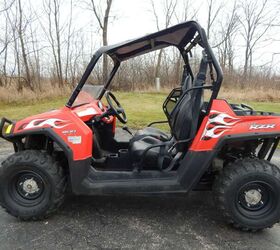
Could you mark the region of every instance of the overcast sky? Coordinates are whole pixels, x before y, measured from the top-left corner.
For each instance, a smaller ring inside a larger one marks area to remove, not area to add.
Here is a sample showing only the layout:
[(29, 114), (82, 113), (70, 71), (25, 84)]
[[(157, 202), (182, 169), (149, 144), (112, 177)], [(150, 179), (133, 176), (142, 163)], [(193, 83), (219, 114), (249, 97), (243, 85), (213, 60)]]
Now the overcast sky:
[[(109, 44), (117, 43), (129, 39), (141, 36), (153, 32), (157, 31), (155, 20), (153, 14), (150, 0), (113, 0), (110, 22), (108, 33), (108, 38)], [(73, 15), (73, 25), (76, 31), (79, 31), (85, 35), (87, 41), (86, 45), (89, 56), (91, 51), (97, 49), (101, 44), (101, 32), (97, 33), (98, 29), (98, 24), (91, 10), (86, 9), (85, 3), (90, 3), (90, 0), (72, 0), (74, 4)], [(270, 62), (272, 58), (273, 53), (280, 53), (280, 26), (267, 33), (264, 41), (259, 43), (254, 58), (254, 65), (259, 66)], [(217, 3), (223, 2), (223, 7), (216, 19), (214, 23), (213, 31), (210, 35), (210, 45), (218, 44), (221, 40), (215, 33), (225, 20), (226, 15), (231, 11), (233, 3), (231, 0), (216, 0)], [(197, 12), (196, 18), (203, 27), (206, 27), (207, 21), (207, 0), (189, 0), (191, 4), (189, 11), (191, 16), (195, 9)], [(46, 17), (43, 6), (44, 0), (22, 0), (26, 13), (30, 7), (38, 14), (38, 23), (47, 25)], [(242, 68), (244, 59), (244, 42), (240, 34), (234, 39), (235, 47), (235, 68)], [(71, 0), (61, 0), (61, 25), (66, 29), (70, 11), (69, 4)], [(181, 15), (183, 2), (187, 0), (178, 0), (177, 11), (177, 18), (172, 18), (172, 25), (178, 23), (178, 20), (182, 20)], [(154, 0), (161, 22), (164, 17), (162, 14), (163, 0)], [(273, 66), (274, 70), (280, 73), (280, 67), (278, 66), (280, 61), (280, 55), (274, 55)], [(42, 28), (38, 24), (38, 33), (42, 33), (40, 44), (46, 43), (45, 50), (48, 49), (47, 41), (43, 34)], [(280, 0), (267, 0), (270, 2), (269, 7), (272, 11), (277, 7), (276, 2)], [(0, 28), (4, 29), (4, 22), (0, 22)], [(94, 0), (96, 1), (104, 4), (106, 0)], [(254, 0), (260, 2), (264, 0)], [(241, 1), (248, 1), (246, 0), (238, 0)]]
[[(109, 28), (109, 44), (117, 43), (129, 39), (137, 37), (156, 31), (155, 19), (153, 15), (150, 0), (114, 0), (111, 13), (114, 17), (111, 21)], [(280, 27), (278, 27), (269, 32), (264, 42), (260, 42), (254, 57), (255, 65), (261, 65), (267, 63), (271, 60), (273, 53), (280, 53)], [(81, 4), (78, 4), (75, 16), (76, 22), (80, 24), (83, 29), (91, 30), (94, 26), (97, 31), (97, 24), (91, 12), (83, 11), (81, 16)], [(196, 16), (200, 24), (204, 27), (206, 27), (207, 21), (207, 0), (196, 0), (191, 2), (190, 13), (197, 9), (197, 14)], [(225, 15), (231, 10), (234, 1), (228, 1), (224, 0), (223, 7), (214, 24), (217, 28), (223, 20)], [(242, 65), (244, 46), (241, 36), (237, 36), (235, 40), (236, 48), (236, 63)], [(276, 55), (274, 57), (274, 69), (278, 71), (278, 65), (280, 60), (280, 56)], [(154, 0), (160, 14), (161, 13), (162, 7), (162, 0)], [(215, 38), (215, 34), (212, 32), (210, 42), (212, 45), (220, 40)], [(93, 35), (93, 39), (97, 46), (101, 44), (100, 38)], [(182, 5), (182, 1), (178, 0), (178, 13)], [(272, 9), (276, 2), (272, 0), (270, 5)], [(177, 21), (176, 18), (174, 18), (171, 23), (176, 25)], [(162, 21), (163, 16), (159, 15), (159, 16)]]

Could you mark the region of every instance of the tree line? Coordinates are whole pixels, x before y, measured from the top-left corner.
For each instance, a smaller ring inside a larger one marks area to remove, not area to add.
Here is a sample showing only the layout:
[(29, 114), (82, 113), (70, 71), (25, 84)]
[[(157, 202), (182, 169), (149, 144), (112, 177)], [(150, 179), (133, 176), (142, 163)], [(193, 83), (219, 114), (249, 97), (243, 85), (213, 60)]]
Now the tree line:
[[(118, 7), (118, 0), (43, 0), (38, 2), (25, 0), (2, 0), (0, 7), (1, 30), (0, 35), (0, 87), (7, 88), (14, 85), (19, 93), (25, 88), (34, 91), (41, 91), (50, 84), (54, 87), (62, 88), (75, 85), (81, 76), (94, 50), (98, 48), (99, 43), (104, 46), (109, 45), (108, 37), (111, 22), (118, 22), (118, 16), (114, 16), (114, 8)], [(276, 86), (280, 79), (274, 66), (276, 58), (280, 51), (272, 51), (271, 59), (258, 66), (255, 62), (260, 46), (269, 46), (271, 41), (275, 41), (274, 33), (279, 32), (279, 1), (273, 0), (237, 0), (229, 2), (224, 0), (208, 0), (202, 2), (204, 8), (203, 17), (206, 22), (206, 30), (207, 36), (218, 57), (220, 63), (225, 75), (225, 84), (237, 84), (242, 87), (251, 86), (262, 86), (264, 81), (271, 86)], [(155, 78), (159, 77), (163, 86), (169, 87), (177, 85), (180, 80), (183, 63), (177, 50), (171, 47), (167, 50), (161, 50), (129, 61), (122, 66), (115, 79), (116, 86), (126, 89), (149, 88), (153, 86)], [(155, 30), (163, 29), (180, 22), (201, 19), (201, 6), (195, 6), (191, 0), (148, 0), (146, 12), (152, 17)], [(78, 11), (81, 15), (85, 11), (92, 13), (92, 26), (89, 33), (100, 38), (98, 42), (88, 41), (88, 32), (83, 28), (77, 28), (78, 16), (74, 17), (73, 13)], [(109, 59), (104, 55), (101, 65), (92, 77), (92, 81), (103, 82), (107, 79), (110, 63)], [(195, 52), (191, 61), (196, 68), (198, 64), (197, 60), (199, 52)], [(238, 48), (242, 45), (242, 49)]]

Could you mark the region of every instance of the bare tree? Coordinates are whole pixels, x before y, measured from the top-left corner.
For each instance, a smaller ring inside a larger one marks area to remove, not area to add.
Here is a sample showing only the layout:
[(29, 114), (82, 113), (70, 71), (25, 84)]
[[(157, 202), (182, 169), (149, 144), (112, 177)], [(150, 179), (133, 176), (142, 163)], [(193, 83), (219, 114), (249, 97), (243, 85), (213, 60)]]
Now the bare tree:
[(47, 33), (43, 25), (41, 25), (44, 30), (48, 35), (48, 39), (50, 43), (54, 60), (56, 73), (57, 78), (59, 87), (63, 87), (63, 75), (62, 70), (61, 43), (61, 37), (60, 16), (60, 0), (47, 0), (45, 3), (45, 10), (47, 14), (48, 18), (48, 31)]
[(3, 9), (2, 7), (0, 10), (0, 14), (2, 12), (6, 12), (7, 11), (11, 8), (15, 1), (16, 0), (13, 0), (8, 3), (6, 3), (8, 2), (4, 0), (3, 4), (4, 3)]
[(68, 31), (66, 43), (66, 56), (65, 73), (65, 81), (69, 80), (68, 79), (68, 76), (70, 60), (70, 54), (71, 42), (71, 38), (73, 33), (72, 29), (73, 15), (73, 0), (70, 0), (70, 10), (68, 24)]
[[(193, 20), (195, 20), (197, 19), (198, 9), (197, 9), (193, 6), (193, 2), (190, 0), (184, 0), (180, 3), (182, 3), (182, 8), (180, 8), (180, 10), (175, 12), (176, 19), (177, 23)], [(178, 83), (180, 81), (182, 68), (183, 66), (183, 60), (181, 54), (176, 47), (173, 51), (174, 57), (174, 62), (175, 60), (174, 69), (174, 75), (175, 73), (174, 83)]]
[[(1, 38), (1, 42), (2, 46), (0, 53), (0, 57), (3, 53), (3, 77), (4, 79), (0, 81), (0, 86), (6, 86), (7, 84), (7, 66), (8, 50), (8, 46), (11, 41), (10, 37), (9, 36), (9, 26), (8, 21), (6, 21), (5, 26), (5, 31), (3, 41)], [(5, 8), (5, 12), (8, 11), (8, 8)]]
[[(113, 0), (106, 0), (106, 3), (105, 10), (102, 10), (102, 7), (100, 1), (97, 5), (97, 0), (90, 0), (91, 4), (91, 9), (93, 12), (100, 28), (102, 32), (102, 42), (103, 46), (107, 46), (108, 44), (108, 29), (110, 14), (112, 4)], [(104, 55), (103, 58), (103, 82), (106, 82), (108, 77), (108, 59), (106, 55)]]
[(32, 60), (30, 63), (32, 67), (33, 73), (34, 83), (35, 87), (39, 89), (41, 92), (41, 69), (40, 56), (40, 52), (39, 43), (37, 39), (37, 33), (35, 29), (34, 31), (32, 26), (30, 26), (30, 33), (32, 50), (32, 54), (34, 57), (34, 65), (32, 65)]
[[(42, 1), (2, 0), (0, 4), (0, 85), (9, 88), (15, 85), (20, 92), (23, 88), (47, 90), (43, 82), (49, 82), (63, 88), (68, 80), (73, 86), (81, 75), (93, 50), (99, 45), (96, 38), (102, 34), (102, 45), (108, 45), (108, 39), (110, 24), (114, 18), (112, 14), (112, 0), (46, 0)], [(169, 27), (174, 23), (201, 18), (205, 16), (207, 34), (218, 53), (220, 63), (225, 72), (226, 83), (230, 80), (244, 81), (249, 79), (251, 84), (267, 77), (275, 84), (279, 78), (277, 74), (277, 62), (273, 55), (277, 55), (276, 51), (271, 52), (272, 58), (270, 62), (264, 62), (269, 52), (259, 61), (257, 57), (262, 56), (258, 49), (270, 43), (280, 40), (276, 29), (279, 28), (279, 21), (276, 16), (276, 0), (236, 0), (235, 4), (224, 0), (200, 0), (200, 4), (207, 8), (207, 14), (198, 12), (201, 6), (195, 8), (191, 0), (149, 0), (149, 6), (154, 20), (155, 28), (159, 30)], [(170, 48), (166, 50), (159, 50), (155, 52), (127, 62), (125, 67), (116, 75), (116, 85), (124, 89), (147, 87), (158, 76), (168, 86), (172, 86), (180, 81), (184, 62), (176, 48)], [(86, 29), (82, 19), (73, 17), (81, 10), (74, 7), (80, 3), (84, 3), (96, 22), (91, 22), (91, 27)], [(97, 77), (101, 81), (106, 80), (110, 60), (105, 57), (101, 63)], [(198, 62), (195, 51), (190, 61), (196, 70)], [(241, 62), (242, 68), (239, 72), (237, 67), (235, 61)], [(243, 54), (244, 58), (236, 60), (237, 52)], [(90, 46), (85, 42), (91, 40)]]
[(21, 72), (20, 61), (20, 54), (18, 38), (18, 28), (17, 26), (19, 17), (18, 10), (18, 4), (14, 4), (14, 6), (15, 10), (13, 12), (12, 8), (5, 8), (5, 15), (6, 21), (11, 29), (11, 33), (13, 44), (13, 49), (14, 65), (13, 74), (16, 70), (17, 71), (16, 75), (17, 89), (20, 93), (22, 91), (24, 86), (23, 85), (24, 82), (21, 77), (22, 76)]
[(25, 46), (24, 33), (26, 29), (26, 25), (23, 24), (23, 12), (22, 7), (21, 0), (18, 0), (19, 21), (17, 28), (17, 30), (19, 38), (21, 50), (23, 60), (23, 64), (25, 69), (25, 72), (26, 82), (29, 88), (33, 91), (34, 91), (34, 87), (33, 89), (31, 78), (29, 66), (27, 55), (26, 47)]
[(238, 10), (237, 2), (235, 1), (230, 12), (223, 17), (220, 24), (220, 31), (219, 31), (221, 38), (221, 42), (212, 47), (217, 47), (219, 52), (219, 56), (221, 67), (222, 65), (222, 67), (224, 71), (227, 66), (230, 74), (231, 74), (233, 70), (234, 48), (233, 42), (233, 38), (238, 30), (239, 26), (239, 21), (237, 12)]
[(2, 81), (0, 82), (0, 86), (7, 85), (7, 65), (8, 49), (8, 43), (9, 45), (8, 39), (9, 35), (8, 37), (8, 22), (6, 22), (5, 27), (5, 37), (2, 51), (0, 52), (0, 56), (4, 51), (3, 66), (3, 71), (4, 81), (4, 85)]
[(219, 14), (219, 13), (223, 7), (222, 3), (219, 3), (217, 7), (215, 6), (217, 2), (216, 0), (207, 0), (208, 4), (208, 8), (207, 13), (208, 11), (207, 23), (207, 27), (206, 32), (208, 40), (210, 38), (210, 34), (211, 28), (213, 25), (215, 21)]
[(194, 7), (191, 0), (183, 0), (182, 3), (182, 11), (178, 14), (179, 13), (175, 13), (178, 24), (180, 22), (184, 22), (190, 20), (195, 20), (197, 19), (198, 9), (194, 8)]
[[(18, 83), (17, 87), (20, 92), (24, 88), (22, 87), (27, 87), (33, 91), (34, 90), (33, 85), (30, 69), (28, 54), (27, 41), (27, 37), (26, 32), (27, 28), (30, 23), (30, 21), (27, 17), (26, 13), (24, 13), (21, 0), (17, 0), (13, 2), (15, 4), (8, 4), (5, 1), (5, 6), (10, 6), (5, 8), (6, 28), (7, 32), (9, 26), (9, 34), (10, 35), (6, 34), (7, 38), (9, 35), (9, 45), (13, 40), (13, 49), (15, 61), (13, 72), (17, 69), (17, 74), (16, 78)], [(7, 46), (4, 56), (4, 70), (5, 74), (6, 82), (8, 77), (7, 72), (8, 47)], [(8, 66), (11, 68), (11, 65)]]
[(245, 44), (245, 54), (243, 71), (244, 81), (248, 76), (250, 77), (252, 73), (253, 56), (254, 50), (257, 45), (269, 30), (272, 26), (273, 22), (276, 18), (277, 13), (269, 8), (269, 0), (256, 1), (254, 0), (249, 0), (247, 1), (241, 1), (240, 4), (242, 13), (241, 11), (240, 21), (242, 29), (241, 30), (241, 34), (244, 40)]
[[(163, 0), (162, 4), (163, 8), (162, 10), (157, 8), (156, 8), (155, 4), (153, 0), (151, 0), (152, 12), (154, 16), (157, 29), (159, 30), (162, 28), (168, 28), (170, 25), (173, 17), (175, 17), (175, 12), (177, 4), (177, 0)], [(162, 60), (163, 53), (163, 49), (160, 49), (159, 54), (158, 52), (155, 70), (155, 78), (158, 78), (160, 73), (161, 60)], [(163, 23), (163, 27), (161, 27), (160, 17), (159, 16), (159, 12), (163, 14), (164, 19), (162, 23)]]
[[(1, 37), (0, 40), (0, 44), (1, 42), (2, 47), (0, 47), (0, 57), (4, 52), (6, 55), (7, 51), (7, 48), (9, 44), (11, 41), (10, 37), (9, 39), (9, 33), (8, 31), (9, 27), (7, 19), (5, 22), (5, 27), (4, 38)], [(8, 1), (4, 0), (3, 5), (3, 9), (0, 10), (0, 14), (1, 12), (6, 19), (7, 12), (10, 11), (11, 8), (14, 3), (15, 0), (14, 0), (10, 2), (6, 2)]]
[(83, 68), (86, 66), (84, 62), (83, 56), (86, 54), (85, 51), (86, 46), (85, 39), (84, 35), (81, 30), (77, 31), (71, 35), (71, 41), (72, 47), (71, 45), (71, 50), (69, 50), (69, 64), (68, 81), (70, 81), (71, 85), (74, 87), (78, 77), (81, 77)]

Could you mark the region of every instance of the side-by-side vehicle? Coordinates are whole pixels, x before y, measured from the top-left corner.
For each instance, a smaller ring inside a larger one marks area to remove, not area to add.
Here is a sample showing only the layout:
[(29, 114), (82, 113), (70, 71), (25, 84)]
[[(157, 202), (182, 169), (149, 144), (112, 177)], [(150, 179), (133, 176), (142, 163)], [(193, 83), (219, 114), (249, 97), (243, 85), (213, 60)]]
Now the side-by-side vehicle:
[[(257, 111), (245, 104), (230, 104), (226, 100), (217, 98), (223, 79), (222, 71), (207, 40), (205, 32), (197, 22), (189, 21), (143, 37), (111, 46), (101, 47), (93, 56), (82, 77), (65, 106), (59, 109), (29, 117), (15, 122), (2, 118), (0, 126), (0, 136), (13, 144), (15, 153), (4, 161), (0, 169), (0, 202), (7, 212), (23, 220), (31, 220), (42, 219), (56, 211), (63, 201), (67, 184), (74, 194), (81, 195), (126, 194), (135, 195), (187, 193), (192, 190), (212, 190), (216, 205), (228, 222), (241, 229), (255, 231), (272, 226), (280, 220), (280, 170), (271, 161), (280, 139), (280, 116), (274, 113)], [(181, 82), (167, 96), (163, 104), (163, 111), (167, 120), (153, 122), (146, 127), (130, 135), (125, 141), (116, 137), (116, 121), (126, 124), (127, 120), (125, 110), (110, 89), (112, 80), (123, 61), (164, 48), (172, 46), (179, 50), (183, 62)], [(84, 88), (88, 87), (88, 78), (103, 54), (109, 56), (114, 64), (107, 80), (94, 97), (85, 92)], [(202, 56), (197, 70), (192, 66), (189, 59), (194, 47), (202, 48)], [(160, 130), (157, 126), (163, 123), (169, 124), (170, 133)], [(211, 95), (203, 95), (207, 91)], [(106, 99), (106, 106), (102, 100)]]

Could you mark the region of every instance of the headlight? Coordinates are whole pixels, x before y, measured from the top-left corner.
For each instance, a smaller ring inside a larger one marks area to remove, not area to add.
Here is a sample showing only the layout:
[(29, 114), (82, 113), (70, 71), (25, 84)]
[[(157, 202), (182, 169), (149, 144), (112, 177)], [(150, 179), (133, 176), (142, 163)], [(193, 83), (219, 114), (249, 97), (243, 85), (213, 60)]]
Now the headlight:
[(9, 124), (11, 125), (8, 125), (5, 131), (5, 134), (10, 134), (13, 126), (13, 124)]

